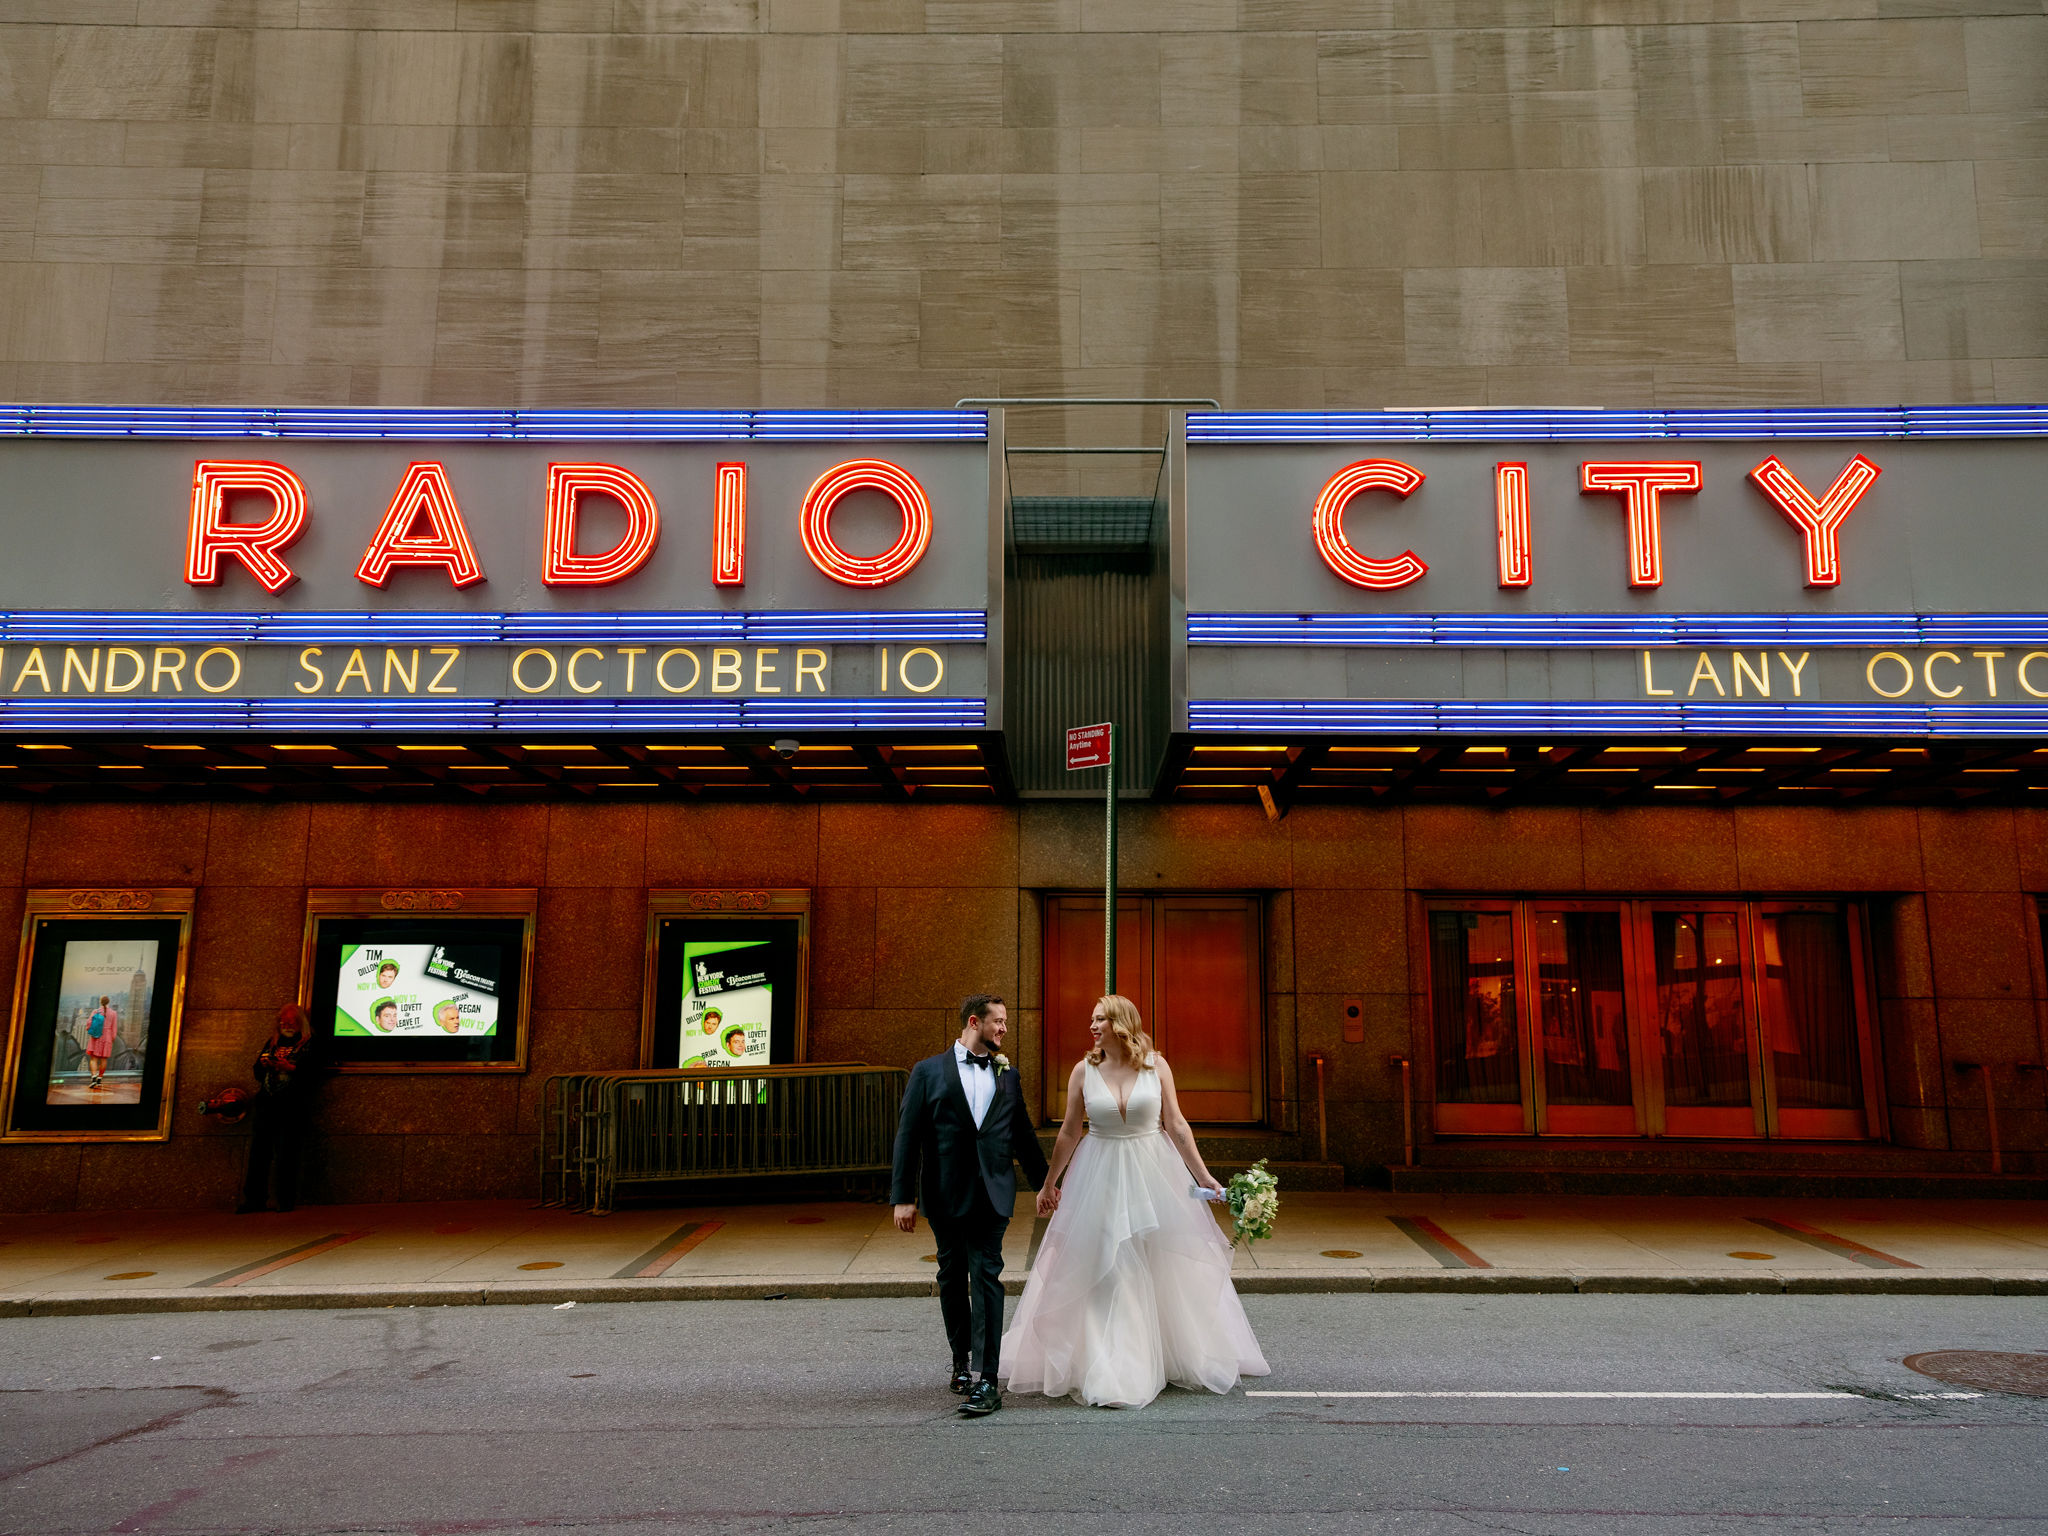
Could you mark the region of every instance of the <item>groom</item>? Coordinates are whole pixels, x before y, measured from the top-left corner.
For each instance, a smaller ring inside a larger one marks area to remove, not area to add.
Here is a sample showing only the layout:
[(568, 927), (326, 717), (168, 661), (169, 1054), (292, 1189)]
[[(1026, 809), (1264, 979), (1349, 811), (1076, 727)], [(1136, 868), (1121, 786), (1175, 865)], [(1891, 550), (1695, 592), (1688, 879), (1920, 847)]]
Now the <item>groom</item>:
[[(895, 1146), (892, 1191), (895, 1225), (906, 1234), (915, 1230), (919, 1191), (936, 1240), (941, 1309), (954, 1363), (950, 1390), (968, 1397), (960, 1412), (971, 1417), (986, 1416), (1002, 1407), (997, 1383), (1004, 1308), (1002, 1243), (1016, 1197), (1015, 1162), (1021, 1162), (1034, 1189), (1043, 1187), (1048, 1169), (1022, 1098), (1018, 1075), (999, 1051), (1007, 1026), (1007, 1007), (1001, 998), (978, 993), (960, 1004), (961, 1034), (948, 1050), (918, 1063), (909, 1077)], [(978, 1384), (969, 1366), (979, 1360)]]

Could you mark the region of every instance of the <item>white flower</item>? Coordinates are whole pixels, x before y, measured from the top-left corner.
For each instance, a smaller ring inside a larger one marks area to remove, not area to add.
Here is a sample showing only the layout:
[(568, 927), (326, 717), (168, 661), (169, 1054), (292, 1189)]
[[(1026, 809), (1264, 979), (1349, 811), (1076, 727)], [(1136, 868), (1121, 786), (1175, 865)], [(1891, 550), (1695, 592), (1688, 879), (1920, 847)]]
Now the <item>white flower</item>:
[(995, 1072), (998, 1077), (1010, 1068), (1010, 1062), (1006, 1055), (999, 1053), (995, 1053), (993, 1059)]

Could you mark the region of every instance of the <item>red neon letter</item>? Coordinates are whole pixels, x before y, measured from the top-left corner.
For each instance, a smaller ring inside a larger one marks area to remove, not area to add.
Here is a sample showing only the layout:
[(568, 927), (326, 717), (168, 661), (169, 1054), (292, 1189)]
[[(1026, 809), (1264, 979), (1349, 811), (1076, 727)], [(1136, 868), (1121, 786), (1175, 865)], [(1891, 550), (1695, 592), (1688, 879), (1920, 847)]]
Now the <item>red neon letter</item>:
[[(411, 463), (357, 569), (358, 580), (382, 588), (395, 565), (443, 566), (455, 587), (460, 588), (485, 580), (443, 465), (432, 461)], [(424, 517), (429, 531), (416, 535), (411, 531)]]
[(1498, 548), (1499, 584), (1502, 588), (1528, 587), (1532, 580), (1528, 471), (1526, 463), (1501, 463), (1496, 465), (1496, 505)]
[[(854, 460), (834, 467), (816, 481), (804, 497), (799, 520), (800, 539), (808, 556), (823, 574), (847, 586), (880, 587), (907, 574), (922, 558), (930, 542), (933, 518), (929, 502), (920, 484), (902, 468), (883, 460)], [(902, 511), (903, 531), (895, 545), (877, 557), (850, 556), (830, 537), (829, 520), (835, 505), (846, 495), (858, 489), (878, 489), (891, 497)]]
[(1696, 462), (1586, 462), (1582, 464), (1582, 494), (1610, 493), (1624, 496), (1628, 523), (1630, 586), (1642, 589), (1662, 585), (1660, 499), (1662, 493), (1696, 493), (1703, 483), (1702, 466)]
[[(637, 477), (620, 467), (604, 464), (578, 463), (549, 465), (542, 580), (549, 586), (592, 586), (613, 583), (636, 571), (651, 556), (659, 536), (659, 512), (650, 489)], [(619, 544), (604, 554), (592, 556), (575, 553), (576, 526), (581, 496), (596, 491), (619, 501), (628, 514), (628, 530)]]
[(1781, 512), (1801, 530), (1804, 537), (1808, 587), (1830, 587), (1840, 584), (1839, 532), (1853, 508), (1882, 472), (1878, 466), (1860, 454), (1853, 456), (1822, 498), (1816, 499), (1774, 454), (1750, 472), (1750, 477)]
[(1353, 585), (1376, 590), (1393, 590), (1420, 579), (1429, 567), (1410, 550), (1389, 561), (1362, 556), (1345, 536), (1342, 524), (1343, 511), (1352, 497), (1367, 490), (1384, 490), (1404, 499), (1423, 483), (1425, 475), (1402, 462), (1387, 460), (1366, 460), (1350, 465), (1331, 478), (1316, 501), (1312, 523), (1317, 550), (1334, 573)]
[[(195, 465), (185, 579), (193, 585), (216, 585), (221, 579), (220, 560), (227, 555), (240, 560), (268, 592), (276, 593), (299, 579), (276, 552), (292, 544), (303, 532), (308, 516), (308, 498), (303, 484), (285, 466), (262, 461), (198, 461)], [(225, 521), (225, 495), (235, 491), (267, 494), (275, 504), (272, 516), (259, 524), (235, 524)]]
[(744, 586), (747, 469), (745, 463), (721, 463), (716, 466), (713, 584), (723, 586)]

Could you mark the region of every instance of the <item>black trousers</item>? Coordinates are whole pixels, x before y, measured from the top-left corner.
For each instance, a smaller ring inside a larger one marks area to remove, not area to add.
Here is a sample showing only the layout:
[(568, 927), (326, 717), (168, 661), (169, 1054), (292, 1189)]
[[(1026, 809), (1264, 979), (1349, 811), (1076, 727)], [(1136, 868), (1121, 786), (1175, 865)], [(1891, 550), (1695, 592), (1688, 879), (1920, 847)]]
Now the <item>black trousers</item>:
[(993, 1379), (998, 1373), (1004, 1318), (1003, 1262), (1002, 1247), (1009, 1219), (995, 1212), (984, 1195), (977, 1199), (975, 1213), (964, 1219), (933, 1219), (942, 1315), (955, 1367), (972, 1364), (983, 1377)]
[(308, 1117), (306, 1107), (300, 1103), (260, 1099), (252, 1114), (252, 1134), (242, 1203), (262, 1207), (266, 1201), (274, 1167), (277, 1205), (281, 1208), (294, 1206), (300, 1154)]

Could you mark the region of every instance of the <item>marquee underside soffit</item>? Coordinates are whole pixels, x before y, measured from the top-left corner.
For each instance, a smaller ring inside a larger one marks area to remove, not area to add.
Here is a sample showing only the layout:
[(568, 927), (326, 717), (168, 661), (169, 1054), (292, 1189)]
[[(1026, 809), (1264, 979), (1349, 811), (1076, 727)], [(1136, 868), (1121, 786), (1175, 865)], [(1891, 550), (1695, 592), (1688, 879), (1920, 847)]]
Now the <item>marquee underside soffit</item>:
[(160, 735), (23, 738), (0, 742), (0, 798), (104, 799), (192, 796), (295, 799), (426, 798), (507, 801), (535, 798), (609, 800), (656, 797), (727, 800), (931, 801), (982, 803), (1009, 796), (1012, 782), (997, 737), (977, 735), (902, 740), (804, 739), (778, 752), (775, 740), (749, 736), (626, 740), (602, 735), (526, 741), (450, 736), (412, 741), (345, 735), (279, 741)]
[(1604, 740), (1476, 742), (1386, 739), (1226, 741), (1185, 735), (1174, 738), (1161, 769), (1161, 794), (1172, 802), (1239, 801), (1260, 803), (1262, 789), (1279, 813), (1296, 804), (1708, 804), (2048, 804), (2048, 748), (2037, 741), (1902, 744), (1895, 739), (1721, 739), (1673, 744)]

